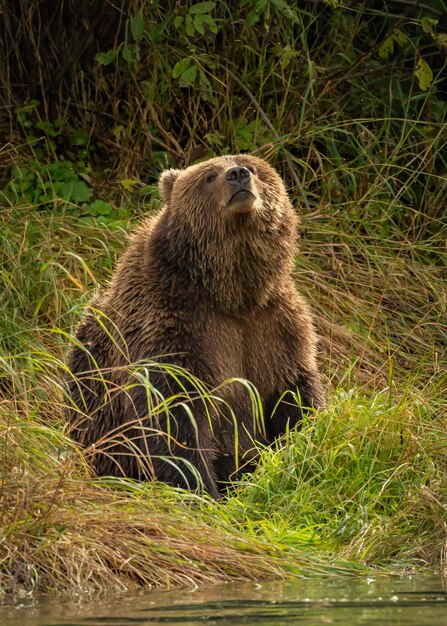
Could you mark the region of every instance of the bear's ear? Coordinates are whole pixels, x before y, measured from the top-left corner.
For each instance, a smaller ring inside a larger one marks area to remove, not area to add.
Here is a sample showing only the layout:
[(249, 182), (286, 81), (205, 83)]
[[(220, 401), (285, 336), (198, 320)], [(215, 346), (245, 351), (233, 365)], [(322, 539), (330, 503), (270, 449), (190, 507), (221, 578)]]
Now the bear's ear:
[(159, 189), (162, 199), (166, 202), (168, 202), (170, 198), (174, 184), (180, 174), (181, 170), (175, 169), (170, 169), (163, 172), (160, 177), (159, 182)]

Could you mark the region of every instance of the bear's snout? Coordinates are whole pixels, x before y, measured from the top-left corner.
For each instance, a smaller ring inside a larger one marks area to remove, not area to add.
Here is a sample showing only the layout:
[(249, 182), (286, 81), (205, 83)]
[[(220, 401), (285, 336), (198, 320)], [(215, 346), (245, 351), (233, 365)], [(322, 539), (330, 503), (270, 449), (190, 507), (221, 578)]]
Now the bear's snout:
[(241, 166), (233, 167), (226, 172), (225, 177), (227, 181), (236, 191), (245, 189), (248, 185), (250, 181), (251, 176), (251, 172), (247, 167)]

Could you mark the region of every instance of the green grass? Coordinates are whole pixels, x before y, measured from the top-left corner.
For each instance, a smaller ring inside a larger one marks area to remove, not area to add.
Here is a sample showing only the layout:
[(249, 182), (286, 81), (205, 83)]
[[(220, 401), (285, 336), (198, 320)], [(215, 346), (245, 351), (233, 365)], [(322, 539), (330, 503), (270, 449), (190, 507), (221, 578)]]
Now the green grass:
[[(292, 575), (356, 573), (370, 567), (387, 573), (433, 568), (445, 572), (447, 509), (447, 296), (445, 270), (447, 263), (447, 122), (442, 25), (434, 23), (443, 13), (445, 3), (388, 2), (386, 14), (366, 3), (308, 2), (246, 2), (236, 11), (230, 2), (207, 3), (208, 28), (202, 33), (185, 27), (195, 3), (130, 3), (127, 14), (117, 4), (97, 20), (97, 4), (68, 2), (64, 10), (48, 21), (44, 3), (9, 3), (0, 26), (0, 39), (6, 42), (5, 62), (0, 70), (1, 127), (8, 142), (1, 148), (0, 231), (0, 530), (0, 587), (2, 591), (115, 591), (148, 584), (169, 586)], [(287, 434), (282, 447), (262, 451), (259, 468), (218, 503), (160, 485), (91, 479), (86, 456), (64, 436), (64, 359), (76, 324), (97, 286), (107, 282), (129, 232), (144, 210), (158, 206), (154, 186), (160, 170), (216, 154), (248, 150), (264, 157), (280, 170), (301, 216), (301, 250), (296, 259), (296, 283), (312, 306), (321, 340), (321, 363), (328, 390), (328, 408), (307, 420), (300, 432)], [(401, 41), (386, 58), (378, 53), (385, 40), (397, 31)], [(421, 58), (433, 72), (430, 84), (422, 84), (417, 71)]]
[(438, 501), (437, 511), (431, 510), (430, 494), (445, 494), (447, 484), (442, 457), (446, 436), (440, 422), (428, 417), (426, 409), (412, 399), (392, 399), (388, 391), (365, 397), (353, 389), (335, 394), (328, 410), (304, 425), (301, 433), (289, 433), (285, 447), (264, 455), (255, 480), (239, 499), (230, 503), (255, 532), (290, 545), (301, 545), (304, 550), (312, 549), (315, 556), (325, 551), (365, 564), (410, 567), (423, 562), (424, 554), (435, 554), (445, 541), (445, 503)]
[(109, 278), (115, 258), (125, 245), (125, 233), (24, 206), (5, 210), (1, 219), (3, 291), (1, 296), (0, 423), (2, 434), (1, 498), (2, 502), (0, 565), (2, 590), (120, 590), (142, 585), (191, 585), (230, 580), (296, 575), (355, 573), (370, 568), (386, 572), (440, 567), (446, 539), (447, 491), (445, 372), (445, 287), (440, 266), (426, 260), (433, 252), (427, 239), (416, 244), (380, 239), (375, 229), (341, 216), (341, 210), (315, 209), (303, 217), (304, 236), (296, 270), (299, 286), (311, 301), (322, 340), (321, 362), (329, 388), (329, 407), (306, 421), (301, 431), (288, 433), (281, 447), (263, 450), (258, 470), (231, 490), (227, 500), (220, 503), (155, 484), (137, 484), (124, 480), (91, 480), (86, 457), (64, 435), (63, 361), (74, 327), (95, 287)]

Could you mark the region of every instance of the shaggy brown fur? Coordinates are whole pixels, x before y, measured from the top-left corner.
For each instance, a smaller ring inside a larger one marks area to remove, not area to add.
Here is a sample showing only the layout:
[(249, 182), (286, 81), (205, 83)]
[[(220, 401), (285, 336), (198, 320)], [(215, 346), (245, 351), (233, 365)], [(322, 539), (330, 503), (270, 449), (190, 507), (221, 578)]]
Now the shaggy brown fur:
[[(161, 175), (160, 190), (165, 203), (161, 212), (140, 227), (119, 263), (109, 287), (95, 299), (77, 331), (78, 345), (71, 350), (69, 365), (73, 376), (68, 386), (74, 407), (70, 417), (72, 437), (91, 449), (95, 471), (102, 475), (124, 475), (140, 479), (154, 477), (175, 485), (197, 488), (197, 478), (190, 466), (196, 467), (208, 492), (218, 498), (220, 481), (227, 481), (236, 469), (236, 456), (249, 458), (254, 438), (269, 443), (300, 421), (301, 409), (287, 398), (278, 403), (286, 390), (299, 390), (302, 407), (322, 406), (323, 395), (315, 358), (316, 340), (308, 308), (296, 290), (291, 277), (297, 221), (280, 177), (265, 161), (248, 155), (223, 156), (180, 170), (168, 170)], [(185, 401), (185, 392), (192, 391), (191, 382), (174, 378), (149, 363), (132, 374), (126, 366), (151, 359), (184, 367), (212, 389), (235, 377), (247, 379), (257, 388), (264, 405), (265, 429), (253, 423), (251, 400), (246, 388), (240, 383), (225, 385), (217, 392), (224, 401), (217, 411), (198, 398)], [(160, 410), (158, 391), (165, 397), (179, 393), (179, 401), (166, 410)]]

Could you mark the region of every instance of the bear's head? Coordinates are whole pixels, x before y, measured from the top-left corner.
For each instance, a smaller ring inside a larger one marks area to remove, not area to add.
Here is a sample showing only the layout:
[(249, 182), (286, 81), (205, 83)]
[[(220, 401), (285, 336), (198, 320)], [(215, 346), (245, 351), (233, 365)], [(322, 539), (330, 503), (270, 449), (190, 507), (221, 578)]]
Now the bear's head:
[[(231, 222), (236, 218), (239, 222), (276, 222), (281, 220), (291, 209), (287, 194), (281, 179), (275, 170), (262, 159), (246, 154), (217, 157), (184, 169), (171, 169), (164, 172), (161, 176), (159, 184), (160, 192), (166, 207), (178, 215), (184, 216), (191, 225), (196, 224), (199, 228), (207, 219), (207, 223), (221, 224)], [(242, 220), (238, 216), (245, 216)]]
[(162, 173), (159, 185), (164, 204), (154, 235), (154, 254), (161, 268), (169, 268), (169, 276), (189, 276), (190, 284), (200, 285), (216, 307), (227, 313), (238, 314), (267, 302), (272, 293), (286, 280), (291, 270), (295, 248), (297, 218), (288, 198), (283, 182), (275, 170), (262, 159), (250, 155), (243, 154), (213, 158), (182, 170), (172, 169)]

